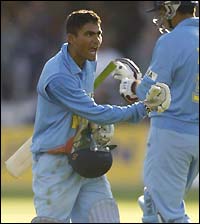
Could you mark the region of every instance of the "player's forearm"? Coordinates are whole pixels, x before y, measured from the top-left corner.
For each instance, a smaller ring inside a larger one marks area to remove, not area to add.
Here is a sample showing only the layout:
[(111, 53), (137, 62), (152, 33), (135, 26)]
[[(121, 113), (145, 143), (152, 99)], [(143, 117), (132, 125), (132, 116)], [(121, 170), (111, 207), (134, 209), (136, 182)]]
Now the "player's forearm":
[(83, 110), (76, 111), (77, 114), (84, 117), (89, 120), (100, 124), (111, 124), (113, 123), (127, 121), (135, 123), (138, 122), (143, 119), (147, 116), (146, 108), (142, 102), (140, 102), (132, 105), (126, 106), (128, 107), (122, 106), (124, 107), (113, 105), (99, 105), (95, 104), (90, 106), (87, 111)]
[(146, 117), (147, 117), (148, 114), (147, 109), (144, 104), (144, 103), (140, 101), (141, 102), (138, 102), (131, 106), (134, 107), (135, 113), (134, 111), (134, 115), (130, 121), (132, 123), (137, 123), (139, 122)]

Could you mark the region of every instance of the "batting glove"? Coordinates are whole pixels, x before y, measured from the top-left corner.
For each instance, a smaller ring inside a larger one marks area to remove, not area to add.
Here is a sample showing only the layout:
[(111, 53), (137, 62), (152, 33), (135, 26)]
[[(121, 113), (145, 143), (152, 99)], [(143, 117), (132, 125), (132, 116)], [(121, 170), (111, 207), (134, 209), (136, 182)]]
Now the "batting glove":
[(159, 113), (163, 112), (169, 108), (171, 101), (171, 96), (169, 87), (166, 84), (157, 82), (156, 84), (151, 86), (151, 87), (146, 95), (146, 98), (144, 102), (151, 111), (155, 111)]
[(138, 99), (137, 95), (133, 92), (136, 92), (134, 91), (136, 87), (137, 83), (137, 80), (125, 78), (123, 79), (122, 79), (120, 84), (119, 91), (121, 95), (127, 102), (132, 103), (136, 102)]
[(135, 93), (135, 89), (139, 79), (140, 80), (141, 80), (142, 74), (140, 71), (140, 70), (136, 64), (132, 61), (130, 59), (124, 58), (120, 58), (122, 59), (116, 59), (114, 63), (116, 64), (116, 67), (112, 74), (113, 78), (117, 79), (121, 81), (119, 91), (121, 95), (127, 102), (132, 103), (138, 100), (138, 98)]

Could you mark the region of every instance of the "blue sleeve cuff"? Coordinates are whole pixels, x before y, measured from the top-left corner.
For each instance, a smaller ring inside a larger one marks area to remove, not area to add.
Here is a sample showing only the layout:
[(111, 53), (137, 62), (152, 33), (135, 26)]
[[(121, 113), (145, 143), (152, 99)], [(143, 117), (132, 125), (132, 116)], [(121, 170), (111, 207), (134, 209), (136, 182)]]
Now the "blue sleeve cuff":
[(156, 82), (151, 79), (147, 76), (144, 76), (144, 77), (141, 82), (137, 87), (136, 90), (136, 94), (140, 100), (143, 100), (141, 101), (145, 100), (146, 96), (147, 91), (148, 92), (152, 85), (156, 83)]
[(133, 119), (132, 118), (131, 123), (137, 123), (139, 122), (147, 116), (147, 111), (145, 106), (143, 102), (139, 102), (137, 103), (136, 103), (132, 106), (134, 107), (136, 111), (134, 112), (134, 116), (132, 117)]

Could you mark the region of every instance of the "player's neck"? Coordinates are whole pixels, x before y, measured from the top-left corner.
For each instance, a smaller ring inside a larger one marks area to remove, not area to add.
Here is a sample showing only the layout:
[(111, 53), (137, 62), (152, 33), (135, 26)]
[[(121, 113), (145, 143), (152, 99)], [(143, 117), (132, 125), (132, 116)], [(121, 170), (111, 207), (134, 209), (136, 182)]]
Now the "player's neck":
[(177, 15), (172, 19), (172, 23), (173, 27), (177, 26), (180, 22), (188, 18), (190, 18), (194, 17), (195, 14), (192, 14), (194, 15), (187, 13), (189, 14), (185, 14), (177, 13)]
[(85, 61), (82, 57), (80, 57), (74, 49), (69, 45), (68, 47), (68, 51), (70, 55), (78, 66), (82, 69), (84, 65)]

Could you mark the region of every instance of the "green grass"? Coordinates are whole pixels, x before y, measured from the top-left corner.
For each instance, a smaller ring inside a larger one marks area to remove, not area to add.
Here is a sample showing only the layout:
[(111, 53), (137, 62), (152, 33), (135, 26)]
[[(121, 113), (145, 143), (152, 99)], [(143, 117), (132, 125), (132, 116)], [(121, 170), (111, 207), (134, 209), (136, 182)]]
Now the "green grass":
[[(1, 223), (30, 223), (31, 219), (35, 216), (35, 212), (32, 198), (28, 197), (21, 198), (17, 197), (18, 198), (12, 197), (2, 197), (1, 204)], [(118, 204), (120, 212), (121, 222), (122, 223), (141, 223), (141, 217), (142, 213), (138, 206), (136, 202), (136, 200), (131, 201), (118, 198), (117, 199)], [(192, 201), (186, 201), (187, 214), (189, 215), (193, 222), (194, 223), (199, 223), (199, 203), (196, 201), (190, 200)]]

